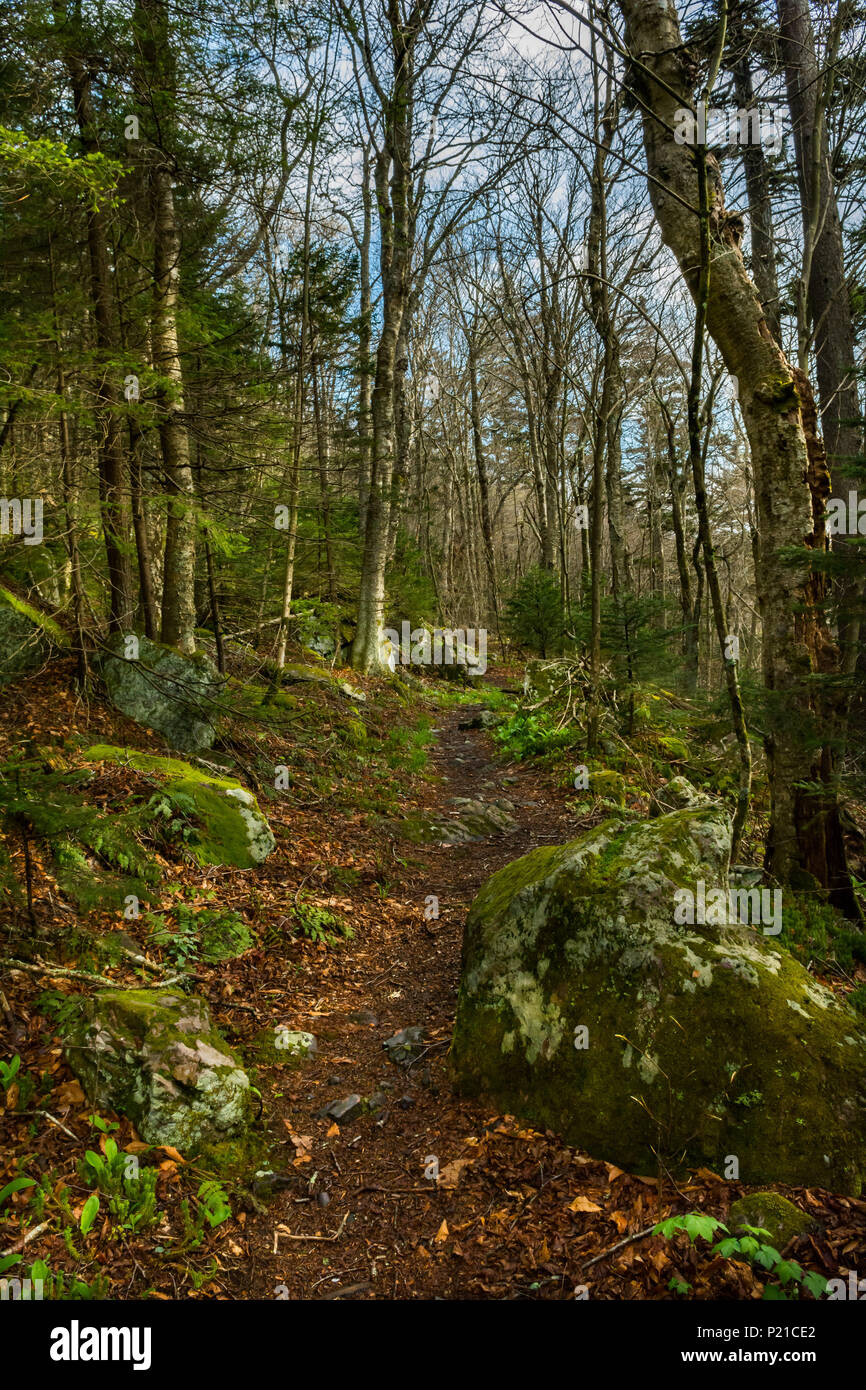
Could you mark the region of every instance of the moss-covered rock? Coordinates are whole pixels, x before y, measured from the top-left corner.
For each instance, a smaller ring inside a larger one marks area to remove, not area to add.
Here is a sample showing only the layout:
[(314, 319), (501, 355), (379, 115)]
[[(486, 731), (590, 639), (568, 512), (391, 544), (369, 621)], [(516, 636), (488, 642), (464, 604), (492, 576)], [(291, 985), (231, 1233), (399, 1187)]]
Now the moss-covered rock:
[(591, 771), (589, 778), (589, 788), (592, 793), (606, 803), (618, 807), (623, 807), (625, 803), (626, 780), (621, 773), (609, 770)]
[(109, 641), (107, 650), (99, 657), (99, 668), (109, 699), (114, 706), (137, 723), (162, 735), (171, 748), (190, 753), (198, 753), (211, 747), (216, 735), (215, 706), (225, 683), (208, 657), (203, 652), (187, 655), (141, 636), (137, 638), (138, 657), (134, 660), (126, 656), (126, 638), (119, 633)]
[(462, 977), (452, 1051), (455, 1081), (465, 1093), (486, 1093), (500, 1108), (560, 1132), (566, 1140), (632, 1171), (655, 1172), (658, 1153), (671, 1168), (705, 1164), (721, 1172), (729, 1155), (736, 1155), (745, 1182), (813, 1183), (857, 1194), (866, 1168), (866, 1031), (853, 1012), (822, 987), (760, 928), (676, 925), (676, 890), (726, 889), (731, 827), (722, 808), (709, 806), (672, 813), (631, 826), (615, 818), (565, 847), (537, 849), (491, 877), (472, 905), (465, 933)]
[(54, 650), (69, 647), (69, 639), (57, 623), (4, 587), (0, 587), (0, 685), (6, 684), (31, 671), (39, 668), (51, 655)]
[(676, 810), (705, 808), (715, 804), (712, 798), (699, 791), (683, 776), (675, 776), (656, 790), (655, 795), (657, 805), (663, 813)]
[(291, 1065), (317, 1053), (317, 1041), (311, 1033), (290, 1029), (282, 1025), (276, 1025), (270, 1028), (263, 1029), (244, 1049), (244, 1054), (249, 1060), (268, 1065)]
[(145, 754), (137, 751), (108, 745), (93, 745), (83, 756), (90, 761), (111, 761), (160, 778), (168, 811), (189, 819), (189, 834), (185, 842), (191, 854), (203, 865), (231, 865), (242, 868), (250, 868), (264, 861), (275, 846), (275, 838), (253, 795), (233, 779), (206, 773), (182, 760)]
[(756, 1192), (739, 1199), (731, 1204), (727, 1224), (732, 1235), (745, 1234), (745, 1227), (761, 1228), (769, 1232), (769, 1243), (782, 1252), (793, 1239), (816, 1229), (816, 1221), (787, 1199), (774, 1192)]
[(243, 1132), (253, 1117), (248, 1077), (213, 1024), (205, 1001), (164, 990), (109, 990), (84, 1000), (77, 1016), (67, 1027), (64, 1041), (67, 1060), (93, 1103), (129, 1117), (146, 1143), (171, 1145), (187, 1155), (198, 1152), (205, 1144), (216, 1144)]
[(532, 701), (549, 699), (567, 687), (567, 670), (561, 660), (529, 659), (525, 667), (523, 692), (526, 699)]

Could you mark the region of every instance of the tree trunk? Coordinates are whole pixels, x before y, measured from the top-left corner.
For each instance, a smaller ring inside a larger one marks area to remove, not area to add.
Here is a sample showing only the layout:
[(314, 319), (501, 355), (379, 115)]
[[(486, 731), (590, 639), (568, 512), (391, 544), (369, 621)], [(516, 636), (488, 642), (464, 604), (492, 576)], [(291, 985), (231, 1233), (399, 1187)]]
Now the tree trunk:
[[(726, 213), (717, 161), (707, 155), (707, 201), (713, 260), (705, 322), (730, 374), (738, 378), (740, 403), (752, 453), (761, 544), (757, 586), (763, 625), (763, 673), (768, 699), (766, 742), (771, 793), (771, 830), (767, 851), (767, 867), (780, 881), (789, 882), (798, 869), (809, 866), (822, 885), (836, 891), (829, 855), (813, 853), (819, 832), (811, 816), (804, 821), (799, 783), (823, 780), (821, 755), (814, 750), (826, 725), (826, 710), (819, 707), (813, 673), (833, 663), (825, 626), (815, 600), (809, 544), (814, 531), (810, 490), (806, 483), (810, 468), (798, 389), (791, 367), (767, 329), (760, 299), (745, 269), (739, 246), (740, 221)], [(672, 1), (619, 0), (632, 59), (631, 78), (641, 101), (650, 195), (663, 240), (673, 250), (693, 297), (698, 296), (701, 264), (698, 171), (695, 151), (673, 139), (677, 110), (694, 107), (677, 13)], [(819, 813), (820, 826), (832, 833), (826, 814)]]

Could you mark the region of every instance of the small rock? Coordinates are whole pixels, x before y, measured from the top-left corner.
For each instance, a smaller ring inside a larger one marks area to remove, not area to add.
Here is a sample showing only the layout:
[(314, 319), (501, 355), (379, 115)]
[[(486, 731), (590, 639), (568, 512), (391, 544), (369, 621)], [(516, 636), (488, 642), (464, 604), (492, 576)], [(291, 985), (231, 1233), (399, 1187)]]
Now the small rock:
[(379, 1022), (377, 1016), (369, 1010), (364, 1009), (348, 1015), (350, 1021), (361, 1024), (368, 1025), (375, 1025)]
[(730, 883), (735, 886), (749, 888), (757, 886), (763, 880), (763, 870), (757, 867), (742, 865), (731, 865), (729, 872)]
[(731, 1205), (727, 1223), (732, 1234), (744, 1233), (742, 1227), (749, 1226), (763, 1228), (769, 1232), (770, 1243), (781, 1252), (796, 1237), (818, 1229), (817, 1224), (811, 1217), (785, 1198), (774, 1192), (756, 1192), (739, 1199)]
[(338, 1085), (342, 1084), (343, 1079), (337, 1075), (332, 1075), (326, 1078), (326, 1085)]
[(415, 1106), (415, 1098), (411, 1096), (404, 1096), (399, 1099), (398, 1104), (400, 1108), (406, 1110)]
[(367, 1102), (358, 1094), (353, 1094), (340, 1100), (334, 1101), (317, 1112), (317, 1117), (330, 1119), (339, 1124), (349, 1123), (365, 1113)]
[(389, 1060), (400, 1067), (409, 1067), (425, 1049), (426, 1032), (423, 1027), (417, 1025), (403, 1029), (381, 1044), (387, 1053)]

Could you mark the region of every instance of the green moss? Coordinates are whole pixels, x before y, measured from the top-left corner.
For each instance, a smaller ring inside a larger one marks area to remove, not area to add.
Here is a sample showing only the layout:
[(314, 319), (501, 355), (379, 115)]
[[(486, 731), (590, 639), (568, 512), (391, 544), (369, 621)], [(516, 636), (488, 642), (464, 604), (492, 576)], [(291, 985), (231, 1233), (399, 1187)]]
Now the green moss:
[(620, 807), (625, 805), (625, 778), (617, 771), (603, 770), (591, 773), (589, 777), (589, 788), (594, 795), (599, 797), (606, 803)]
[(268, 1166), (270, 1159), (269, 1142), (260, 1131), (249, 1130), (240, 1137), (204, 1146), (197, 1155), (197, 1167), (218, 1179), (248, 1183), (258, 1170)]
[(770, 1244), (782, 1252), (792, 1240), (815, 1229), (816, 1224), (812, 1218), (779, 1194), (771, 1192), (754, 1192), (735, 1201), (730, 1208), (727, 1224), (732, 1234), (737, 1234), (742, 1227), (749, 1226), (762, 1228), (769, 1232)]
[[(673, 923), (673, 893), (703, 877), (708, 887), (725, 885), (727, 827), (722, 811), (682, 811), (628, 828), (613, 820), (570, 845), (533, 852), (493, 877), (476, 897), (465, 929), (463, 971), (452, 1051), (455, 1078), (463, 1091), (490, 1096), (498, 1106), (558, 1132), (582, 1148), (637, 1172), (655, 1172), (658, 1153), (672, 1168), (704, 1164), (721, 1170), (727, 1154), (738, 1154), (744, 1181), (818, 1182), (857, 1194), (866, 1165), (861, 1109), (866, 1072), (866, 1030), (776, 943), (751, 932), (679, 927)], [(588, 1049), (573, 1046), (578, 1025), (589, 1030)]]
[(195, 836), (187, 841), (191, 854), (203, 865), (229, 865), (247, 869), (262, 861), (274, 846), (273, 838), (255, 799), (237, 780), (206, 773), (179, 759), (151, 755), (108, 745), (94, 745), (83, 755), (90, 761), (110, 761), (165, 778), (164, 794), (179, 813), (185, 814), (191, 804), (199, 824)]
[(55, 646), (67, 647), (71, 644), (69, 637), (55, 621), (25, 601), (16, 596), (4, 587), (0, 586), (0, 601), (7, 604), (31, 623), (40, 628)]

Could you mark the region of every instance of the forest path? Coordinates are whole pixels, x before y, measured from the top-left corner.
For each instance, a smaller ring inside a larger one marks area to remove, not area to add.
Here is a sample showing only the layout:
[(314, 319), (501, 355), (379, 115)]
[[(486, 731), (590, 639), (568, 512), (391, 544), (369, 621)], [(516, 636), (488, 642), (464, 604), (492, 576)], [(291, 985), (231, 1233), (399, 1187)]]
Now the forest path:
[[(403, 897), (404, 911), (360, 928), (352, 942), (330, 954), (325, 974), (317, 972), (311, 1010), (293, 1014), (289, 1026), (307, 1029), (317, 1036), (318, 1052), (291, 1070), (273, 1068), (279, 1078), (265, 1102), (282, 1119), (285, 1158), (274, 1156), (274, 1164), (297, 1174), (297, 1183), (246, 1224), (253, 1260), (231, 1279), (231, 1295), (270, 1298), (284, 1285), (290, 1298), (354, 1297), (375, 1298), (484, 1296), (460, 1244), (442, 1234), (474, 1221), (464, 1202), (464, 1183), (455, 1190), (424, 1178), (426, 1159), (435, 1154), (441, 1169), (476, 1150), (488, 1109), (453, 1097), (444, 1063), (454, 1019), (463, 929), (468, 908), (482, 883), (495, 871), (536, 846), (566, 839), (575, 822), (564, 808), (565, 796), (524, 765), (508, 766), (495, 758), (490, 733), (464, 727), (483, 707), (467, 705), (438, 714), (434, 744), (427, 750), (434, 791), (425, 812), (455, 814), (452, 797), (512, 801), (518, 832), (452, 846), (393, 843), (394, 883), (388, 885), (388, 898)], [(399, 1029), (419, 1025), (425, 1030), (427, 1048), (406, 1070), (390, 1062), (381, 1045)], [(352, 1094), (368, 1097), (378, 1092), (386, 1097), (383, 1108), (338, 1126), (315, 1112)], [(438, 897), (439, 919), (424, 920), (424, 904), (429, 895)], [(290, 1234), (281, 1234), (274, 1254), (274, 1229), (282, 1224)]]

